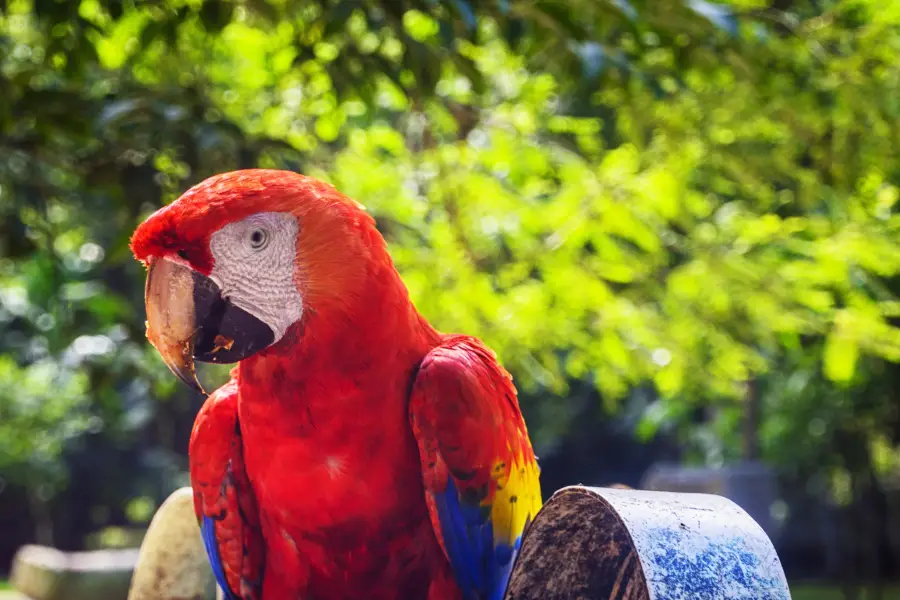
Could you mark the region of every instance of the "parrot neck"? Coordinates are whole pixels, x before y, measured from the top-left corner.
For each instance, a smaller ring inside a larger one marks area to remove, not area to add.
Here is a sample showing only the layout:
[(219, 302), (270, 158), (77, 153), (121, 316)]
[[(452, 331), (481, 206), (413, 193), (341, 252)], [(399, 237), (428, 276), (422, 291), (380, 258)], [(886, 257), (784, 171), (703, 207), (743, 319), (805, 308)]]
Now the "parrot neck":
[(294, 324), (276, 345), (239, 363), (240, 387), (251, 386), (256, 396), (268, 403), (275, 399), (293, 412), (298, 404), (307, 406), (320, 402), (338, 407), (334, 397), (319, 398), (321, 389), (331, 392), (339, 385), (362, 389), (384, 390), (387, 378), (409, 376), (425, 355), (440, 342), (441, 336), (418, 312), (410, 301), (407, 290), (393, 266), (389, 262), (372, 274), (361, 288), (365, 290), (351, 306), (321, 310), (311, 307), (299, 322)]

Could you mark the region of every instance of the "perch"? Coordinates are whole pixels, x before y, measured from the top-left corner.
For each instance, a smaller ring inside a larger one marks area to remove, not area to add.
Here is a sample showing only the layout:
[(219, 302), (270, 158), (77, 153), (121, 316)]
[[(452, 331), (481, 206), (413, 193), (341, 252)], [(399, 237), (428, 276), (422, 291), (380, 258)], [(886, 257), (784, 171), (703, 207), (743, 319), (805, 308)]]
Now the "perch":
[(790, 594), (780, 561), (768, 537), (746, 512), (728, 499), (716, 495), (658, 492), (573, 486), (557, 491), (536, 517), (526, 535), (505, 596), (506, 600), (722, 600), (729, 599), (762, 600), (790, 600)]

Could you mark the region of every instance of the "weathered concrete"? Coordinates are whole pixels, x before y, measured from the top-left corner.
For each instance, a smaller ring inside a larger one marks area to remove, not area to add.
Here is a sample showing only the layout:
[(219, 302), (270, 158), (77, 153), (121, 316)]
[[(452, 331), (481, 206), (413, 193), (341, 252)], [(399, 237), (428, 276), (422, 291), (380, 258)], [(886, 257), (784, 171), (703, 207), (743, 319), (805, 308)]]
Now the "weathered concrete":
[(14, 558), (10, 581), (15, 590), (35, 600), (125, 600), (129, 584), (138, 554), (137, 550), (106, 550), (86, 552), (65, 553), (45, 546), (28, 545), (21, 548)]

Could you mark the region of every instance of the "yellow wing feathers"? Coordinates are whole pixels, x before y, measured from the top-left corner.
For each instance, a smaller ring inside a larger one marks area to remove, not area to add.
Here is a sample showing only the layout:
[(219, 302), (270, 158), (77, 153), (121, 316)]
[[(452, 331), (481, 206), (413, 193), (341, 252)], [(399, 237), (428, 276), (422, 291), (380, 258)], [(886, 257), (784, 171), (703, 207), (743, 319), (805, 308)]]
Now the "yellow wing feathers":
[(523, 452), (508, 465), (503, 461), (498, 461), (492, 469), (492, 478), (496, 484), (494, 498), (486, 498), (482, 505), (491, 505), (491, 519), (493, 527), (495, 544), (500, 541), (513, 546), (517, 537), (521, 536), (527, 524), (534, 518), (542, 504), (539, 480), (539, 468), (536, 461), (533, 457), (526, 459)]

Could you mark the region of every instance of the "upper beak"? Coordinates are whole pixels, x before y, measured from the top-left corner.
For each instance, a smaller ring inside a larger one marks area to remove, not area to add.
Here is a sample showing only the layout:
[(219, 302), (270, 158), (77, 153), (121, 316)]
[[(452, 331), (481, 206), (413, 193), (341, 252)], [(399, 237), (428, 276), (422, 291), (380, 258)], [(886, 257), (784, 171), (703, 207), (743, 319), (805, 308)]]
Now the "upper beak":
[(273, 331), (262, 321), (223, 297), (219, 288), (212, 280), (185, 265), (163, 258), (153, 258), (150, 263), (145, 290), (145, 300), (147, 315), (147, 337), (160, 354), (164, 362), (179, 379), (195, 391), (205, 393), (196, 375), (194, 360), (219, 363), (232, 363), (252, 355), (270, 345), (274, 339)]
[(205, 393), (197, 378), (193, 357), (194, 346), (193, 337), (196, 329), (195, 308), (193, 299), (194, 289), (193, 270), (167, 259), (154, 259), (150, 263), (145, 289), (145, 302), (147, 314), (147, 337), (160, 354), (164, 362), (179, 379), (196, 391)]

